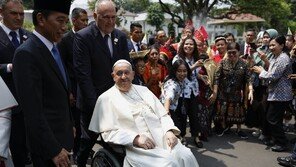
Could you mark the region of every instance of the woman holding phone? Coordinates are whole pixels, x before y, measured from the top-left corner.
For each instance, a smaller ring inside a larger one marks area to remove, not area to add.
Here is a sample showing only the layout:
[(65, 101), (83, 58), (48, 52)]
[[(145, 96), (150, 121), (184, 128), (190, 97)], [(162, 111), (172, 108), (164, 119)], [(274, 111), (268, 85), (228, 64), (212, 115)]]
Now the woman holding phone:
[[(287, 49), (285, 45), (286, 40), (284, 36), (278, 36), (270, 41), (269, 48), (272, 53), (270, 60), (270, 64), (268, 70), (265, 69), (261, 66), (255, 66), (252, 68), (254, 72), (258, 73), (260, 78), (264, 80), (268, 84), (268, 88), (267, 109), (265, 112), (265, 117), (263, 131), (263, 135), (265, 136), (265, 140), (267, 144), (275, 143), (275, 144), (271, 149), (276, 152), (281, 152), (286, 150), (286, 145), (288, 142), (283, 127), (283, 121), (284, 113), (289, 104), (289, 101), (292, 100), (292, 86), (289, 77), (292, 73), (292, 64), (290, 59), (287, 52), (286, 54)], [(273, 137), (274, 142), (270, 142)]]

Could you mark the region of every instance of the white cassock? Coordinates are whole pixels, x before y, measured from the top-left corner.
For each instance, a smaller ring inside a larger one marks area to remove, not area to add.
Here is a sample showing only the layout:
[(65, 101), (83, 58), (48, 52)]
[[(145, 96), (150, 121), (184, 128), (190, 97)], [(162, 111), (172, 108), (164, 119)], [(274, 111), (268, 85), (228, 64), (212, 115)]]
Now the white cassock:
[[(100, 96), (97, 101), (89, 127), (89, 130), (102, 134), (104, 141), (125, 146), (126, 150), (126, 155), (124, 163), (124, 166), (147, 167), (161, 166), (182, 167), (199, 167), (196, 159), (190, 150), (179, 142), (173, 149), (169, 148), (165, 139), (165, 134), (168, 130), (172, 130), (176, 134), (180, 133), (178, 129), (174, 124), (170, 116), (166, 114), (164, 107), (154, 95), (154, 94), (145, 87), (136, 85), (133, 85), (131, 89), (128, 93), (124, 93), (118, 90), (118, 89), (115, 85)], [(145, 149), (133, 146), (133, 141), (138, 134), (144, 134), (154, 141), (156, 148), (146, 150)]]
[(15, 99), (9, 90), (7, 86), (4, 82), (2, 78), (0, 76), (0, 157), (2, 157), (6, 159), (4, 162), (5, 162), (6, 166), (13, 166), (9, 152), (9, 144), (11, 125), (11, 108), (18, 105)]

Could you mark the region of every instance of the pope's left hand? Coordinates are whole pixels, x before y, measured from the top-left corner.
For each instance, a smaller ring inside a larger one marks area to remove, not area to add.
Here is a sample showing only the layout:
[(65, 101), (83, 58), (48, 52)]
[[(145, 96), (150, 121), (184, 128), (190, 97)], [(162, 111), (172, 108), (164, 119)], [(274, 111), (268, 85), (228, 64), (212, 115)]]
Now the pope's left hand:
[(174, 134), (172, 131), (168, 131), (165, 135), (165, 138), (169, 147), (172, 148), (178, 143), (178, 139)]

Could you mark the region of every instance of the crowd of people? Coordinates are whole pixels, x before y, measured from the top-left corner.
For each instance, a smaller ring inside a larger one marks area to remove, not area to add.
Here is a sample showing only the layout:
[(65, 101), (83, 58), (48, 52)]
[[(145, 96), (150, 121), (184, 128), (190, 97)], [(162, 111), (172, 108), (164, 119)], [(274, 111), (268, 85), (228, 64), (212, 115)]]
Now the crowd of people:
[[(73, 8), (70, 17), (72, 28), (68, 30), (68, 17), (71, 1), (53, 0), (49, 2), (34, 0), (33, 23), (35, 27), (33, 33), (23, 29), (24, 12), (22, 0), (5, 0), (1, 2), (0, 45), (0, 128), (5, 130), (0, 130), (0, 165), (23, 167), (31, 162), (35, 167), (52, 166), (69, 167), (71, 155), (77, 167), (85, 167), (88, 159), (93, 153), (92, 149), (100, 134), (105, 142), (125, 146), (126, 156), (122, 165), (127, 166), (151, 166), (152, 160), (164, 166), (198, 166), (196, 159), (187, 147), (188, 142), (185, 137), (188, 123), (191, 136), (197, 148), (203, 148), (203, 142), (208, 142), (210, 136), (216, 135), (220, 137), (230, 132), (235, 123), (237, 137), (247, 140), (249, 135), (242, 130), (242, 125), (257, 129), (251, 134), (270, 147), (272, 151), (281, 152), (289, 149), (288, 140), (285, 134), (286, 125), (296, 109), (296, 35), (290, 34), (281, 35), (274, 29), (269, 29), (258, 32), (254, 29), (248, 29), (245, 33), (245, 41), (237, 43), (234, 35), (228, 32), (216, 36), (213, 44), (208, 44), (206, 32), (201, 29), (195, 29), (190, 23), (184, 27), (179, 41), (173, 37), (168, 38), (164, 30), (159, 30), (146, 44), (143, 40), (144, 34), (141, 23), (131, 23), (129, 35), (115, 28), (116, 14), (115, 4), (109, 0), (98, 0), (95, 5), (94, 22), (88, 23), (87, 11), (80, 8)], [(278, 158), (280, 164), (288, 166), (296, 166), (296, 143), (292, 155)]]

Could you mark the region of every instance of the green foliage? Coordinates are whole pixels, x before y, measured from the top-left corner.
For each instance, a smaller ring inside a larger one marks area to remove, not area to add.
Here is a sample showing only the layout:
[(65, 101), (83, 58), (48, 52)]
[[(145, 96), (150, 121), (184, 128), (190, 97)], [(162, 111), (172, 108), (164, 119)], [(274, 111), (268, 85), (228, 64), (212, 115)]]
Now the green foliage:
[[(150, 1), (148, 0), (114, 0), (115, 5), (116, 3), (117, 8), (123, 8), (125, 10), (136, 13), (142, 12), (146, 11), (146, 10), (149, 6), (150, 5)], [(92, 10), (96, 9), (95, 8), (95, 6), (96, 0), (90, 0), (92, 1), (88, 1), (89, 7)]]
[(149, 7), (150, 3), (149, 0), (115, 0), (114, 2), (116, 3), (117, 7), (121, 7), (126, 10), (132, 12), (137, 13), (147, 11), (145, 10)]
[(24, 9), (33, 9), (33, 5), (34, 7), (33, 3), (34, 4), (33, 1), (34, 0), (23, 0), (23, 3)]
[(96, 0), (89, 0), (88, 3), (89, 9), (93, 11), (94, 11), (95, 7)]
[(147, 23), (151, 25), (156, 27), (156, 30), (160, 30), (162, 26), (164, 19), (165, 21), (164, 15), (161, 9), (161, 6), (157, 3), (153, 3), (153, 4), (149, 6), (147, 10), (148, 14), (147, 19), (146, 18)]
[(289, 20), (288, 18), (292, 15), (291, 9), (291, 5), (289, 2), (288, 4), (286, 0), (252, 0), (251, 4), (250, 1), (244, 0), (232, 0), (233, 5), (233, 9), (237, 9), (239, 13), (251, 13), (258, 16), (263, 18), (266, 20), (265, 27), (268, 28), (272, 28), (270, 27), (277, 29), (280, 33), (284, 33), (286, 31)]
[[(23, 0), (23, 3), (24, 9), (33, 9), (34, 5), (34, 0)], [(75, 0), (71, 0), (72, 2)]]
[(172, 23), (172, 22), (168, 24), (168, 32), (169, 36), (174, 37), (175, 37), (175, 32), (176, 34), (175, 30), (174, 23)]
[[(202, 24), (205, 24), (209, 11), (213, 8), (216, 3), (223, 1), (223, 2), (227, 0), (175, 0), (174, 4), (176, 7), (171, 8), (171, 4), (168, 4), (161, 1), (163, 0), (159, 0), (159, 2), (164, 12), (169, 14), (172, 16), (171, 20), (179, 26), (177, 27), (184, 27), (184, 25), (185, 21), (190, 20), (192, 20), (196, 15), (197, 19), (196, 20)], [(182, 15), (179, 14), (182, 13)]]
[(34, 26), (32, 22), (24, 20), (23, 28), (31, 32), (34, 30)]
[[(296, 32), (296, 21), (288, 21), (288, 26), (292, 32), (292, 33)], [(287, 34), (287, 29), (286, 32)]]

